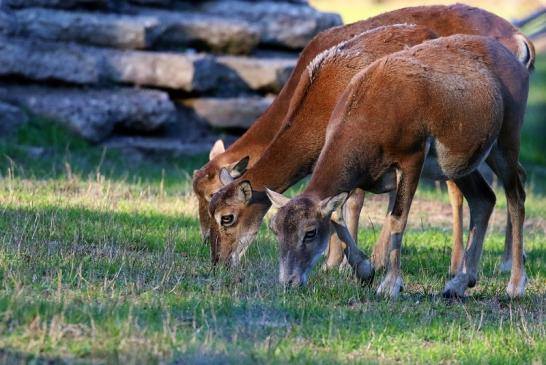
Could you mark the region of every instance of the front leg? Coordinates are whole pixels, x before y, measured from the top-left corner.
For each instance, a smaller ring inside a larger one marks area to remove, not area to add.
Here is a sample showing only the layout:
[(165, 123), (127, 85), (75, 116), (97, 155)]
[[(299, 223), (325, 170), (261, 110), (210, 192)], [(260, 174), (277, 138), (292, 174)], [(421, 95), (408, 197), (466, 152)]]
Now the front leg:
[(424, 153), (414, 157), (410, 160), (406, 160), (406, 163), (402, 164), (397, 172), (398, 183), (394, 205), (391, 213), (388, 218), (388, 222), (390, 235), (389, 240), (388, 265), (387, 272), (382, 282), (377, 290), (377, 294), (396, 298), (399, 294), (403, 287), (403, 282), (401, 272), (401, 250), (403, 235), (407, 222), (409, 212), (414, 195), (417, 188), (419, 179), (421, 172), (425, 154)]
[[(346, 220), (346, 225), (355, 243), (358, 242), (358, 226), (360, 213), (364, 202), (364, 191), (357, 188), (351, 194), (345, 203), (343, 207), (344, 216)], [(344, 253), (346, 245), (341, 237), (337, 234), (333, 234), (330, 239), (327, 254), (327, 259), (325, 265), (325, 269), (340, 268), (344, 268), (347, 264)]]
[(390, 234), (389, 215), (393, 208), (396, 195), (396, 191), (389, 191), (389, 201), (388, 205), (387, 214), (380, 233), (378, 240), (377, 240), (372, 252), (372, 261), (374, 266), (376, 270), (382, 270), (388, 266), (388, 256), (390, 241)]

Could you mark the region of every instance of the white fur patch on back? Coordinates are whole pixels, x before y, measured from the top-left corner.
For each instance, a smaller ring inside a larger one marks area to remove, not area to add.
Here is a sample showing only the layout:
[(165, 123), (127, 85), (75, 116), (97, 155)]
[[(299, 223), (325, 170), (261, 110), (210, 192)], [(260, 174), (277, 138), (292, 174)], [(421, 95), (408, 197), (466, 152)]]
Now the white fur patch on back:
[(344, 51), (346, 51), (346, 46), (350, 45), (356, 39), (364, 36), (370, 34), (387, 29), (392, 29), (408, 27), (413, 28), (417, 26), (415, 24), (401, 23), (402, 24), (397, 24), (381, 26), (362, 32), (325, 50), (320, 53), (308, 64), (307, 69), (309, 78), (312, 82), (322, 64), (337, 57), (344, 55)]

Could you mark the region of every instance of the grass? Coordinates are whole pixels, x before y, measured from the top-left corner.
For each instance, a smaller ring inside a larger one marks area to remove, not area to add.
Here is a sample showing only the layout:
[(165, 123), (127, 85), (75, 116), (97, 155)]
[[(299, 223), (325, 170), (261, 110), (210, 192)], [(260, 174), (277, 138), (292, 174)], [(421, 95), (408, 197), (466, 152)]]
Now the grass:
[[(207, 247), (200, 243), (195, 203), (191, 197), (188, 178), (192, 169), (204, 163), (204, 158), (143, 160), (91, 147), (66, 132), (36, 119), (29, 127), (2, 147), (0, 201), (0, 362), (121, 363), (219, 363), (230, 362), (255, 363), (313, 362), (416, 363), (428, 362), (461, 363), (541, 363), (546, 357), (546, 280), (545, 224), (527, 229), (526, 236), (530, 282), (526, 298), (512, 302), (503, 293), (508, 277), (496, 271), (503, 242), (502, 225), (496, 224), (488, 235), (478, 285), (464, 302), (448, 302), (436, 297), (446, 279), (450, 236), (449, 226), (428, 224), (426, 212), (417, 210), (413, 214), (425, 220), (412, 224), (405, 239), (404, 266), (406, 289), (399, 301), (378, 299), (370, 288), (362, 288), (346, 273), (314, 271), (307, 289), (287, 292), (277, 285), (276, 247), (273, 236), (263, 228), (239, 271), (211, 270)], [(546, 197), (531, 192), (527, 206), (529, 219), (544, 224)], [(445, 196), (434, 189), (420, 189), (418, 200), (446, 206)], [(361, 246), (368, 251), (377, 233), (372, 229), (361, 230)], [(29, 145), (46, 147), (41, 158), (29, 158)]]
[[(313, 271), (307, 289), (286, 291), (277, 285), (277, 253), (274, 238), (264, 227), (250, 250), (240, 271), (211, 268), (207, 246), (201, 245), (196, 210), (189, 184), (191, 171), (205, 163), (205, 157), (141, 159), (138, 155), (107, 151), (91, 146), (50, 123), (36, 119), (17, 135), (0, 144), (0, 363), (155, 363), (159, 364), (202, 363), (485, 363), (489, 364), (544, 363), (546, 356), (546, 196), (541, 173), (531, 174), (527, 208), (526, 249), (528, 256), (527, 270), (530, 280), (525, 298), (511, 302), (503, 292), (509, 276), (497, 272), (503, 244), (503, 194), (499, 192), (498, 208), (487, 236), (477, 287), (469, 291), (467, 300), (450, 303), (436, 296), (445, 283), (450, 251), (449, 208), (445, 195), (436, 189), (420, 188), (404, 244), (403, 266), (406, 289), (398, 301), (377, 298), (371, 288), (362, 288), (346, 273)], [(525, 161), (531, 166), (542, 165), (544, 125), (540, 112), (544, 110), (545, 58), (538, 63), (523, 139)], [(380, 220), (383, 201), (368, 201), (360, 237), (360, 246), (369, 252)]]

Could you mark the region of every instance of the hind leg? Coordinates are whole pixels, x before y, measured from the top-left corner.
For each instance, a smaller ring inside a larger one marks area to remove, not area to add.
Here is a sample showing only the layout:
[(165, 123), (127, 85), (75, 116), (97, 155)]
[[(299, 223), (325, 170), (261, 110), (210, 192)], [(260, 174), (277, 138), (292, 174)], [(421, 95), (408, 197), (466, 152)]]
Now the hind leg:
[(474, 286), (477, 280), (477, 270), (483, 247), (483, 243), (489, 220), (494, 207), (496, 198), (494, 193), (479, 171), (475, 170), (470, 174), (455, 180), (455, 183), (462, 193), (468, 202), (470, 210), (470, 221), (468, 242), (462, 263), (454, 277), (447, 283), (443, 292), (444, 297), (463, 297), (466, 288)]
[[(358, 242), (358, 225), (360, 213), (364, 202), (364, 191), (357, 188), (351, 194), (344, 205), (344, 215), (346, 224), (355, 242)], [(338, 236), (337, 234), (333, 234), (330, 239), (328, 248), (327, 259), (325, 265), (326, 269), (336, 268), (346, 262), (344, 253), (346, 245)]]
[(498, 145), (492, 150), (488, 160), (488, 164), (493, 167), (502, 183), (506, 194), (508, 206), (508, 214), (510, 223), (511, 255), (511, 275), (509, 283), (506, 290), (510, 297), (518, 297), (523, 296), (527, 282), (527, 276), (524, 267), (523, 238), (523, 226), (525, 215), (525, 189), (524, 191), (522, 168), (518, 161), (518, 156), (519, 146), (517, 142), (510, 145), (511, 148), (506, 149)]
[[(505, 245), (503, 254), (501, 259), (500, 270), (502, 272), (510, 272), (512, 265), (512, 227), (510, 214), (510, 210), (507, 208), (507, 215), (505, 233)], [(518, 162), (518, 174), (523, 184), (525, 184), (526, 179), (526, 175), (525, 171), (522, 166)], [(523, 258), (525, 263), (526, 256), (523, 251)], [(495, 171), (496, 175), (498, 176), (500, 172)]]
[(461, 270), (463, 263), (464, 255), (463, 232), (463, 194), (454, 181), (450, 180), (446, 181), (452, 210), (452, 238), (453, 242), (450, 267), (449, 272), (450, 276), (454, 276)]

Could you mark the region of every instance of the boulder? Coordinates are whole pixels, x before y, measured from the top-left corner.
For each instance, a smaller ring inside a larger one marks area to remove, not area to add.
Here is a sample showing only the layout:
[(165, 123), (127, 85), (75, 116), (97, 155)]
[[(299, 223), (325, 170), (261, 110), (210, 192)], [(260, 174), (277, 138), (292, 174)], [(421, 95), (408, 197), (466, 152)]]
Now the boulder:
[(30, 8), (13, 12), (13, 16), (16, 26), (10, 34), (16, 36), (37, 38), (45, 40), (67, 41), (106, 47), (129, 49), (144, 49), (158, 47), (194, 47), (228, 53), (241, 54), (250, 52), (259, 42), (259, 30), (246, 22), (237, 19), (187, 12), (178, 12), (146, 8), (137, 8), (134, 15), (123, 15), (119, 14)]
[(13, 11), (13, 18), (16, 24), (16, 28), (12, 35), (23, 37), (32, 37), (44, 40), (65, 41), (84, 43), (93, 45), (120, 48), (130, 48), (137, 49), (149, 47), (153, 41), (152, 32), (157, 25), (152, 19), (140, 18), (113, 14), (58, 10), (35, 8)]
[(38, 7), (54, 8), (71, 9), (81, 7), (103, 7), (107, 6), (110, 0), (3, 0), (6, 5), (13, 8)]
[(200, 120), (214, 127), (225, 128), (249, 128), (254, 122), (269, 106), (272, 102), (274, 98), (268, 97), (263, 98), (259, 97), (238, 97), (236, 98), (210, 98), (188, 99), (180, 101), (180, 104), (187, 108), (190, 108)]
[(2, 85), (0, 89), (0, 98), (27, 108), (31, 113), (42, 116), (62, 124), (85, 139), (92, 142), (100, 142), (112, 133), (115, 128), (121, 128), (125, 130), (147, 132), (155, 130), (175, 120), (176, 109), (166, 93), (159, 91), (122, 88), (86, 90), (70, 88), (51, 88), (40, 86), (18, 86)]
[(98, 48), (70, 43), (62, 43), (16, 38), (0, 37), (0, 76), (18, 76), (37, 81), (56, 81), (84, 85), (98, 85), (112, 83), (129, 84), (158, 87), (200, 93), (213, 90), (217, 92), (228, 89), (232, 92), (238, 92), (246, 90), (254, 90), (264, 92), (278, 92), (288, 78), (297, 59), (275, 58), (253, 58), (238, 56), (225, 56), (216, 58), (190, 52), (181, 53), (122, 50)]
[(0, 37), (0, 76), (20, 76), (30, 79), (40, 81), (55, 80), (72, 83), (83, 84), (98, 84), (103, 76), (101, 57), (78, 46), (48, 42), (38, 42), (22, 39)]
[(0, 76), (20, 76), (33, 80), (42, 81), (55, 80), (69, 83), (94, 85), (108, 82), (127, 83), (183, 90), (189, 92), (209, 90), (215, 86), (217, 82), (216, 74), (219, 70), (214, 60), (210, 57), (192, 53), (156, 53), (141, 51), (124, 51), (71, 44), (29, 40), (25, 39), (0, 37)]
[(114, 149), (118, 149), (126, 151), (137, 151), (144, 154), (162, 154), (185, 155), (207, 154), (209, 152), (213, 142), (208, 141), (192, 142), (184, 142), (174, 138), (146, 137), (132, 137), (126, 136), (124, 137), (114, 137), (105, 141), (104, 145), (109, 148)]
[(194, 92), (203, 92), (213, 89), (217, 84), (220, 72), (212, 57), (190, 53), (176, 53), (133, 51), (105, 51), (103, 53), (103, 63), (108, 80), (120, 83), (130, 83), (138, 85), (145, 85)]
[(134, 8), (133, 11), (141, 17), (157, 23), (158, 25), (154, 30), (154, 46), (171, 48), (176, 47), (193, 47), (199, 49), (209, 49), (216, 53), (237, 54), (246, 54), (252, 51), (260, 41), (260, 31), (256, 26), (244, 20), (231, 16), (220, 16), (191, 11), (182, 12), (145, 8)]
[(342, 24), (342, 18), (337, 14), (320, 12), (306, 4), (299, 4), (273, 1), (265, 2), (251, 2), (234, 0), (232, 1), (218, 1), (204, 2), (197, 8), (207, 13), (228, 17), (236, 16), (252, 24), (256, 24), (260, 30), (260, 39), (261, 43), (272, 46), (296, 49), (301, 49), (320, 31)]
[(297, 61), (297, 57), (291, 58), (256, 58), (233, 56), (217, 57), (217, 62), (227, 68), (222, 72), (218, 73), (232, 82), (236, 79), (242, 81), (249, 89), (265, 92), (269, 92), (278, 93), (288, 79)]
[(167, 7), (172, 5), (174, 1), (175, 0), (128, 0), (129, 3), (132, 3), (140, 5), (151, 6), (158, 6)]
[(19, 127), (27, 122), (28, 118), (25, 112), (24, 112), (17, 106), (0, 101), (0, 138), (11, 134), (15, 132)]

